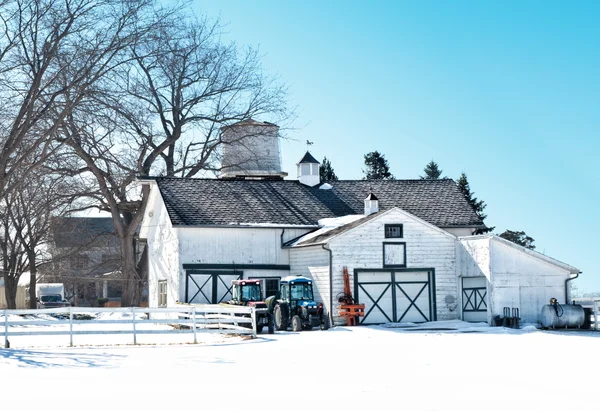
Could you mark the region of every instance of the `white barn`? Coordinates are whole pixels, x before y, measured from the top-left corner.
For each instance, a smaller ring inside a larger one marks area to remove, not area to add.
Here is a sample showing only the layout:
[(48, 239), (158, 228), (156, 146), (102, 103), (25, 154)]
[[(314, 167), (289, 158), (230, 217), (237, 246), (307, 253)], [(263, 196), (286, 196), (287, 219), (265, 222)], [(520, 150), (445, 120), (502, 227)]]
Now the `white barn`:
[[(452, 319), (492, 322), (507, 307), (520, 309), (522, 321), (537, 322), (540, 310), (550, 297), (569, 300), (567, 281), (580, 273), (576, 268), (491, 235), (472, 236), (476, 229), (484, 227), (453, 180), (408, 180), (336, 181), (323, 184), (319, 181), (319, 162), (308, 152), (298, 164), (298, 180), (286, 180), (273, 154), (278, 153), (276, 125), (264, 123), (272, 140), (263, 136), (256, 141), (269, 156), (268, 167), (255, 166), (246, 174), (239, 164), (217, 179), (146, 178), (140, 182), (151, 186), (150, 195), (140, 233), (147, 242), (149, 263), (149, 307), (172, 306), (179, 303), (218, 303), (229, 299), (231, 279), (255, 278), (263, 280), (265, 297), (276, 292), (281, 278), (290, 275), (302, 275), (314, 279), (316, 301), (322, 302), (336, 324), (346, 323), (338, 315), (338, 296), (343, 292), (343, 270), (346, 266), (350, 274), (354, 297), (367, 306), (362, 324), (397, 322), (419, 322)], [(250, 122), (252, 131), (261, 125), (256, 122)], [(272, 141), (271, 149), (263, 148)]]

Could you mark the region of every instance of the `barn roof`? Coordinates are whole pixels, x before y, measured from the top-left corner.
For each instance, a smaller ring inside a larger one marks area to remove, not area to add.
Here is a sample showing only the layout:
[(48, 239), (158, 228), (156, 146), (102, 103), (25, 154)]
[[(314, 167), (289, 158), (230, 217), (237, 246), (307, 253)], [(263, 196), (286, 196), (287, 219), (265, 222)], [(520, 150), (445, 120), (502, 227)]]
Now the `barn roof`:
[(305, 226), (318, 226), (318, 220), (355, 214), (364, 214), (364, 199), (371, 191), (379, 200), (379, 209), (383, 211), (398, 207), (438, 227), (483, 227), (482, 223), (452, 179), (428, 180), (350, 180), (329, 182), (331, 188), (326, 190), (304, 185), (295, 180), (229, 180), (207, 179), (155, 178), (173, 225), (178, 226), (222, 226), (241, 225), (274, 226), (290, 225)]

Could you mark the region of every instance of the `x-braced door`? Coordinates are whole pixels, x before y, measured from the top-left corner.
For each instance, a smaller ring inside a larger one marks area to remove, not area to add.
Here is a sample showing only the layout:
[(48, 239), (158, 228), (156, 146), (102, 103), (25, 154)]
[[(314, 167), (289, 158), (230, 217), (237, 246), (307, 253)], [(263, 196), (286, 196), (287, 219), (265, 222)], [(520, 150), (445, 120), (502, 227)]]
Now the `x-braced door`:
[(465, 321), (476, 322), (487, 321), (487, 277), (462, 277), (462, 302), (463, 320)]
[(186, 277), (186, 303), (205, 304), (216, 304), (230, 300), (232, 298), (231, 289), (231, 281), (242, 278), (242, 272), (238, 271), (219, 271), (187, 270)]

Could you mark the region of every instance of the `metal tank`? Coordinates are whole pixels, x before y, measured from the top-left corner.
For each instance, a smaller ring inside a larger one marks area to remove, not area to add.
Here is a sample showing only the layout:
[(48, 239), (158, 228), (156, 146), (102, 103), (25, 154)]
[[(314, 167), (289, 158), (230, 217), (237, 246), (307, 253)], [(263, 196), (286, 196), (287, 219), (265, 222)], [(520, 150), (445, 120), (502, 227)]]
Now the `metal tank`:
[(552, 304), (543, 305), (541, 312), (541, 324), (543, 328), (580, 328), (583, 326), (585, 319), (585, 313), (584, 309), (581, 305), (571, 304), (562, 305), (557, 303)]
[(279, 126), (266, 122), (260, 122), (250, 119), (221, 128), (222, 169), (219, 177), (223, 179), (244, 177), (257, 178), (282, 179), (288, 174), (281, 170), (281, 166), (279, 142)]

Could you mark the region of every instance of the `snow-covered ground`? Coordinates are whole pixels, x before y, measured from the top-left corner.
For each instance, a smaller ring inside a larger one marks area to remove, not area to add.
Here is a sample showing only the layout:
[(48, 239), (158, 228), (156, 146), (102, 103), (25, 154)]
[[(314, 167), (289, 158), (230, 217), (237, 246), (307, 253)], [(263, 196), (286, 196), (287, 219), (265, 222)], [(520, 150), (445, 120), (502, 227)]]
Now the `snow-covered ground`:
[[(207, 410), (216, 409), (257, 410), (262, 409), (309, 410), (485, 410), (600, 409), (596, 394), (600, 386), (598, 353), (600, 345), (600, 332), (582, 331), (540, 331), (531, 326), (516, 330), (446, 321), (406, 327), (337, 327), (328, 331), (282, 332), (253, 339), (230, 336), (202, 335), (200, 344), (175, 344), (128, 346), (111, 345), (124, 336), (96, 336), (97, 347), (41, 347), (58, 342), (47, 337), (15, 337), (11, 349), (0, 349), (0, 405), (2, 410), (22, 409), (31, 410), (165, 410), (178, 409)], [(60, 344), (68, 343), (68, 336), (61, 336)]]

